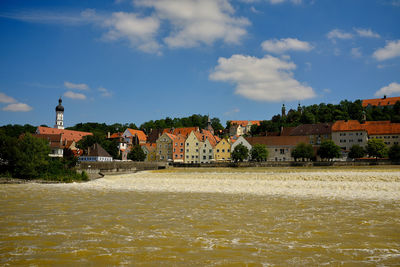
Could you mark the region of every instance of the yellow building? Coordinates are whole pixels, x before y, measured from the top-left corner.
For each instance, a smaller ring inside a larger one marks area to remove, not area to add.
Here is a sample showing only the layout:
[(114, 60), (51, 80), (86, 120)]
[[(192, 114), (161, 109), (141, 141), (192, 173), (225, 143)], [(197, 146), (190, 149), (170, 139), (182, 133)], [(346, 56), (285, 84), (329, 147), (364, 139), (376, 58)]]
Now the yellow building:
[(231, 150), (230, 152), (231, 145), (230, 141), (224, 138), (215, 146), (214, 150), (215, 156), (215, 160), (218, 161), (230, 161), (231, 159)]

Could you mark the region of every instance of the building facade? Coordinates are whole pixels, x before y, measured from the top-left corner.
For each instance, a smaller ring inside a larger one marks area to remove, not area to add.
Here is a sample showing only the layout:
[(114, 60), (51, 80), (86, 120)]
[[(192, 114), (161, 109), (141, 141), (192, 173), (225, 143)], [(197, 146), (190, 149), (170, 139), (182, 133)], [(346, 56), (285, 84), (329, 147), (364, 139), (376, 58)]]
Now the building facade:
[(222, 139), (221, 139), (215, 147), (214, 152), (216, 161), (230, 161), (231, 159), (231, 144), (229, 140), (224, 138)]
[(250, 156), (250, 152), (252, 148), (252, 145), (242, 136), (241, 136), (231, 144), (231, 151), (234, 151), (235, 147), (239, 145), (240, 144), (244, 146), (248, 149), (249, 153), (249, 155), (247, 159), (245, 160), (249, 160)]
[(157, 161), (172, 161), (173, 159), (173, 142), (175, 138), (175, 136), (173, 135), (168, 133), (164, 133), (157, 139), (156, 144)]

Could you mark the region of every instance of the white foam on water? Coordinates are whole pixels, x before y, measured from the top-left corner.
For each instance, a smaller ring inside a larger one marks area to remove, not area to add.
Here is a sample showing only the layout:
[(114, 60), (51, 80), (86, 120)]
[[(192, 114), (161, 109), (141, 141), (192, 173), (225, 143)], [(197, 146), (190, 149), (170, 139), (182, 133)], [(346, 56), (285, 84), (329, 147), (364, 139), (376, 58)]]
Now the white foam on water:
[(394, 200), (400, 200), (400, 172), (386, 171), (318, 171), (283, 173), (236, 173), (218, 173), (214, 172), (198, 173), (160, 173), (144, 172), (126, 175), (109, 176), (86, 183), (74, 184), (63, 184), (41, 185), (74, 189), (115, 190), (122, 190), (146, 192), (175, 192), (208, 193), (247, 194), (304, 197), (317, 197), (363, 199)]

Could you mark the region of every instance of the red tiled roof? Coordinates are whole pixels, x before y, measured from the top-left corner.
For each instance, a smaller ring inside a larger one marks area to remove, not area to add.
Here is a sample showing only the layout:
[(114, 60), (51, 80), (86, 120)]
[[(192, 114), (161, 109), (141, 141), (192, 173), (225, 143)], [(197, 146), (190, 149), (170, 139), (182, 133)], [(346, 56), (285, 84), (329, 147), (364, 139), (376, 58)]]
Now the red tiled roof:
[(257, 137), (252, 137), (244, 138), (252, 145), (259, 144), (263, 144), (267, 146), (295, 146), (300, 143), (309, 143), (309, 138), (306, 136), (261, 136)]
[(37, 133), (42, 134), (63, 134), (63, 139), (69, 141), (73, 141), (77, 142), (83, 138), (85, 136), (89, 135), (93, 135), (93, 134), (89, 132), (85, 132), (70, 130), (62, 129), (52, 128), (40, 126), (37, 129)]
[(176, 128), (173, 130), (173, 134), (176, 135), (180, 134), (186, 137), (193, 131), (199, 131), (199, 128), (197, 127), (185, 127), (183, 128)]
[(136, 130), (128, 128), (127, 130), (134, 136), (136, 135), (139, 140), (139, 141), (144, 142), (146, 142), (147, 138), (146, 134), (142, 131), (140, 130)]
[(392, 123), (389, 121), (368, 121), (363, 124), (362, 125), (369, 135), (374, 135), (393, 134), (400, 134), (400, 123)]
[(255, 124), (259, 126), (261, 122), (260, 120), (249, 121), (245, 120), (233, 120), (235, 121), (231, 121), (231, 125), (237, 124), (235, 125), (242, 125), (240, 126), (245, 127), (251, 122), (252, 126), (253, 125)]
[[(286, 136), (293, 135), (291, 134), (293, 130), (297, 128), (298, 127), (283, 127), (282, 132), (280, 134), (282, 136)], [(267, 133), (268, 136), (273, 136), (275, 135), (274, 132), (270, 132), (272, 133)], [(279, 135), (279, 132), (278, 133), (277, 135)]]
[(108, 138), (112, 139), (121, 138), (123, 134), (122, 132), (118, 133), (114, 133)]
[(175, 135), (168, 133), (164, 133), (173, 141), (176, 137)]
[(386, 106), (393, 105), (398, 101), (400, 101), (400, 97), (388, 97), (386, 98), (368, 99), (362, 100), (362, 105), (363, 107), (367, 107), (368, 105), (375, 106)]
[(347, 121), (341, 120), (337, 121), (332, 125), (332, 132), (343, 131), (359, 131), (364, 130), (364, 129), (360, 123), (356, 120), (349, 120)]

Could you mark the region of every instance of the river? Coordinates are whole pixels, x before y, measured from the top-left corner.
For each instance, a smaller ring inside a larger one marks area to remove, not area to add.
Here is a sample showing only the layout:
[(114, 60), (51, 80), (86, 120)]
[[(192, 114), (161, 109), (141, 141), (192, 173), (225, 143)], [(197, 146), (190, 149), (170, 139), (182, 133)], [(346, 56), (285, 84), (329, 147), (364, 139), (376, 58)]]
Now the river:
[(75, 265), (192, 266), (240, 266), (325, 265), (400, 265), (400, 171), (335, 171), (276, 172), (181, 172), (147, 172), (117, 176), (110, 176), (87, 183), (61, 184), (28, 184), (0, 185), (0, 265)]

